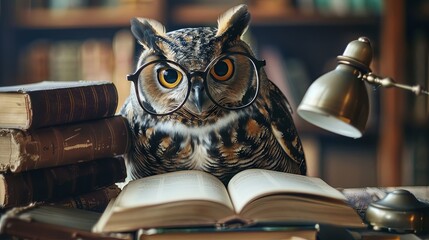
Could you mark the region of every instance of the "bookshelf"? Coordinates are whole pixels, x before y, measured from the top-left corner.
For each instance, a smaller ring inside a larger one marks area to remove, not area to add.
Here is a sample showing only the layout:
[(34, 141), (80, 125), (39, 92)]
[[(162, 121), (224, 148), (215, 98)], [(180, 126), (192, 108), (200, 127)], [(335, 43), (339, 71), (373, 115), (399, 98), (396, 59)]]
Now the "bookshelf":
[[(374, 24), (379, 20), (375, 17), (364, 17), (356, 15), (346, 16), (340, 16), (332, 14), (323, 14), (319, 12), (307, 13), (295, 8), (289, 8), (285, 7), (281, 8), (268, 8), (270, 9), (260, 8), (258, 5), (252, 4), (248, 6), (252, 16), (252, 24), (257, 26), (262, 25), (298, 26), (313, 25), (329, 25), (333, 26), (340, 25), (351, 25), (355, 24), (360, 25), (370, 25)], [(171, 17), (171, 21), (177, 24), (184, 25), (213, 24), (213, 19), (216, 19), (225, 10), (225, 6), (214, 6), (196, 5), (182, 6), (178, 5), (173, 11)], [(192, 16), (192, 18), (186, 17), (188, 16)]]
[(18, 10), (16, 16), (16, 23), (17, 27), (25, 29), (48, 29), (83, 28), (128, 27), (130, 18), (137, 16), (144, 16), (162, 21), (164, 17), (162, 13), (163, 5), (163, 1), (148, 1), (146, 2), (131, 4), (125, 4), (117, 6), (103, 6), (83, 8), (62, 9), (54, 10), (43, 8), (28, 9)]
[[(361, 2), (376, 3), (372, 7), (362, 10), (362, 6), (353, 8), (331, 8), (324, 5), (319, 7), (296, 4), (303, 2), (330, 2), (328, 1), (280, 1), (276, 0), (264, 1), (257, 0), (239, 1), (175, 1), (169, 0), (119, 1), (111, 6), (99, 6), (95, 5), (69, 9), (51, 9), (44, 7), (29, 7), (29, 3), (42, 1), (25, 0), (17, 4), (6, 1), (1, 2), (1, 27), (0, 47), (2, 51), (0, 66), (0, 85), (7, 85), (16, 81), (25, 82), (29, 74), (22, 76), (23, 70), (20, 61), (22, 55), (26, 56), (25, 49), (41, 40), (53, 44), (63, 41), (74, 41), (81, 44), (87, 40), (98, 40), (102, 45), (107, 43), (113, 53), (114, 38), (119, 31), (127, 31), (129, 27), (129, 18), (136, 16), (153, 18), (165, 24), (168, 31), (183, 27), (215, 25), (218, 15), (230, 7), (243, 2), (247, 3), (252, 16), (249, 39), (259, 55), (271, 47), (287, 60), (298, 60), (302, 63), (310, 81), (336, 66), (335, 57), (342, 53), (348, 42), (364, 35), (371, 39), (375, 52), (372, 69), (381, 75), (390, 76), (399, 82), (412, 83), (415, 74), (412, 63), (413, 56), (404, 53), (416, 39), (413, 29), (423, 32), (427, 41), (429, 15), (427, 9), (419, 7), (425, 1), (379, 0)], [(295, 114), (298, 129), (303, 137), (308, 140), (308, 151), (317, 169), (314, 174), (328, 177), (340, 172), (353, 172), (356, 177), (343, 181), (333, 178), (333, 185), (338, 184), (342, 187), (350, 187), (366, 185), (399, 185), (404, 183), (413, 184), (415, 180), (403, 174), (404, 162), (415, 159), (417, 155), (427, 158), (429, 154), (416, 145), (412, 133), (418, 133), (420, 145), (427, 145), (428, 139), (422, 132), (428, 133), (427, 121), (428, 109), (417, 122), (403, 119), (416, 114), (409, 109), (417, 103), (428, 108), (429, 103), (409, 96), (397, 96), (394, 90), (379, 89), (370, 93), (373, 103), (369, 126), (363, 138), (355, 140), (346, 139), (313, 127), (303, 121)], [(118, 87), (125, 94), (129, 93), (124, 76), (133, 69), (140, 48), (131, 39), (131, 44), (125, 44), (116, 48), (132, 52), (125, 58), (122, 70), (116, 73), (109, 73), (121, 83)], [(361, 159), (361, 167), (357, 170), (344, 166), (340, 160), (348, 155)], [(347, 150), (338, 154), (334, 154), (339, 141), (339, 147)], [(367, 176), (368, 181), (360, 184), (362, 176)], [(427, 79), (419, 80), (422, 85), (427, 86)], [(429, 182), (427, 178), (419, 181), (425, 184)], [(380, 113), (385, 117), (380, 125)], [(397, 107), (403, 99), (405, 106)], [(117, 66), (115, 60), (108, 60), (113, 62), (111, 66)], [(389, 165), (396, 166), (392, 169), (386, 170)], [(423, 66), (421, 71), (427, 71), (427, 67)], [(411, 166), (411, 173), (417, 166)], [(391, 123), (391, 119), (398, 120)], [(37, 58), (30, 63), (36, 62)]]

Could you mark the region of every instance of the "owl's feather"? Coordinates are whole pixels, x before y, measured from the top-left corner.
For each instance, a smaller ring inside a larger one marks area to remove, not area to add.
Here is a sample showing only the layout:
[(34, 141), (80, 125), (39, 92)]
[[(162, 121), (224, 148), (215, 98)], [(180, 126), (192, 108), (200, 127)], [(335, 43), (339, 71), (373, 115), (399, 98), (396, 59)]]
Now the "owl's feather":
[(267, 82), (269, 83), (269, 98), (272, 100), (269, 102), (274, 103), (270, 108), (270, 115), (272, 132), (276, 139), (279, 144), (291, 160), (296, 162), (299, 167), (302, 174), (306, 174), (306, 166), (304, 157), (303, 150), (299, 137), (294, 125), (293, 119), (291, 115), (291, 108), (289, 103), (282, 93), (280, 89), (275, 85), (271, 82)]
[(218, 18), (218, 29), (216, 35), (218, 37), (224, 36), (228, 38), (239, 38), (243, 34), (244, 34), (248, 27), (250, 20), (250, 13), (249, 13), (246, 5), (243, 4), (232, 8), (223, 14)]
[(130, 20), (131, 24), (131, 30), (135, 37), (136, 37), (140, 44), (144, 46), (144, 48), (159, 51), (159, 46), (157, 41), (162, 40), (160, 39), (166, 38), (166, 33), (164, 25), (155, 20), (151, 19), (141, 18), (134, 18)]

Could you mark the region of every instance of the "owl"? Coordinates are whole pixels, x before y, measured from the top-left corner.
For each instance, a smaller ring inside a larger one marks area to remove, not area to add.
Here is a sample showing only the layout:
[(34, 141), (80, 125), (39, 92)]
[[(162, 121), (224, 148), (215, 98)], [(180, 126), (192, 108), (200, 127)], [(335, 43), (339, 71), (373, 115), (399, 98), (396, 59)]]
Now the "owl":
[(225, 184), (238, 172), (250, 168), (260, 168), (299, 174), (306, 174), (306, 166), (303, 148), (292, 118), (288, 101), (278, 88), (268, 79), (264, 70), (265, 61), (257, 60), (249, 45), (240, 39), (248, 27), (250, 20), (250, 16), (246, 5), (239, 5), (228, 10), (218, 18), (217, 27), (186, 28), (167, 32), (162, 24), (154, 20), (141, 18), (131, 19), (131, 31), (143, 48), (139, 58), (136, 71), (128, 76), (128, 80), (132, 81), (130, 94), (119, 113), (128, 119), (133, 138), (133, 145), (129, 152), (125, 155), (129, 180), (174, 171), (194, 169), (210, 173), (218, 178)]

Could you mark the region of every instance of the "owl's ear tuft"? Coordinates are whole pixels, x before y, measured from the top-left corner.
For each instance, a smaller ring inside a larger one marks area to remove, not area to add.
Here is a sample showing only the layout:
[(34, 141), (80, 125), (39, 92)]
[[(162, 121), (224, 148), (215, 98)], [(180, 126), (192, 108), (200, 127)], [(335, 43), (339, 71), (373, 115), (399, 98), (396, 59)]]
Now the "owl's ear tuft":
[(248, 25), (250, 21), (250, 14), (248, 11), (247, 5), (242, 4), (228, 10), (218, 18), (218, 28), (216, 36), (219, 37), (225, 37), (229, 39), (234, 38), (240, 38), (242, 34), (244, 34), (247, 29)]
[(159, 50), (159, 46), (157, 44), (161, 39), (165, 38), (166, 34), (165, 28), (162, 24), (155, 20), (143, 18), (132, 18), (130, 22), (131, 22), (131, 31), (135, 37), (144, 48), (148, 49)]

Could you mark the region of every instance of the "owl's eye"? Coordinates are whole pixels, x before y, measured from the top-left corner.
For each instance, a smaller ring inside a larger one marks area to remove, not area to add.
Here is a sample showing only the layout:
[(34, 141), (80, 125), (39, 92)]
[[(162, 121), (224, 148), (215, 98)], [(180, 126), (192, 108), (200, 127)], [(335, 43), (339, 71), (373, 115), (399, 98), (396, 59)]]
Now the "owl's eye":
[(219, 81), (225, 81), (230, 79), (233, 74), (234, 70), (234, 66), (232, 60), (226, 58), (217, 62), (210, 70), (210, 75), (215, 79)]
[(176, 87), (181, 81), (183, 77), (182, 73), (172, 68), (161, 68), (158, 72), (158, 79), (161, 85), (165, 87), (170, 89)]

